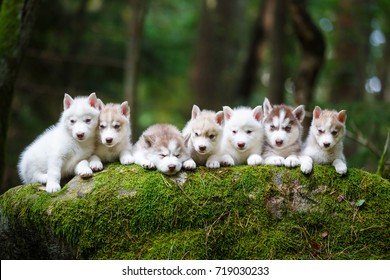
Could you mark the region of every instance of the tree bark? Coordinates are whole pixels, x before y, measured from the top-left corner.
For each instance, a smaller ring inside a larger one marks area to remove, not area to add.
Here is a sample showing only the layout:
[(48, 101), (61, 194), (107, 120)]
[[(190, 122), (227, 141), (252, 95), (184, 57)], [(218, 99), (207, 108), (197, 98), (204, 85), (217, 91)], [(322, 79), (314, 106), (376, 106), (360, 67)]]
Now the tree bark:
[(128, 102), (130, 107), (132, 135), (138, 135), (137, 130), (137, 98), (137, 88), (140, 58), (140, 50), (143, 34), (144, 20), (148, 3), (148, 1), (142, 0), (130, 0), (130, 5), (132, 10), (131, 17), (129, 24), (129, 37), (126, 48), (126, 55), (124, 67), (124, 97)]
[(25, 48), (27, 44), (37, 12), (41, 2), (40, 0), (2, 0), (0, 10), (0, 93), (1, 97), (0, 110), (0, 182), (2, 182), (5, 168), (5, 155), (6, 139), (12, 102), (14, 93), (14, 85)]
[(239, 57), (239, 52), (242, 41), (240, 29), (242, 23), (243, 9), (243, 1), (237, 0), (224, 1), (220, 0), (210, 1), (204, 0), (203, 2), (195, 58), (195, 62), (190, 74), (190, 82), (193, 90), (194, 102), (202, 108), (221, 110), (223, 105), (230, 104), (237, 100), (237, 90), (239, 78), (242, 68)]
[(288, 7), (293, 23), (294, 30), (299, 41), (302, 52), (301, 62), (296, 76), (293, 81), (295, 89), (295, 102), (298, 104), (302, 104), (307, 105), (311, 103), (313, 99), (313, 91), (315, 83), (324, 61), (325, 49), (325, 41), (323, 35), (319, 29), (314, 23), (306, 9), (304, 2), (297, 0), (288, 0)]

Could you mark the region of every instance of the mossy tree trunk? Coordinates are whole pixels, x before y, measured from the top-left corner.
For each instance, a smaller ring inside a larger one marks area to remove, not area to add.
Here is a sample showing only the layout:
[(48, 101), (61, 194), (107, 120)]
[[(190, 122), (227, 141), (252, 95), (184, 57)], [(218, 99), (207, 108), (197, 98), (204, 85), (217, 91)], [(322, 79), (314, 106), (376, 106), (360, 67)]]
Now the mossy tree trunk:
[(1, 97), (0, 110), (0, 182), (2, 182), (5, 165), (5, 149), (9, 118), (13, 96), (14, 84), (22, 58), (23, 51), (27, 43), (34, 20), (39, 6), (40, 0), (5, 0), (0, 2), (0, 93)]

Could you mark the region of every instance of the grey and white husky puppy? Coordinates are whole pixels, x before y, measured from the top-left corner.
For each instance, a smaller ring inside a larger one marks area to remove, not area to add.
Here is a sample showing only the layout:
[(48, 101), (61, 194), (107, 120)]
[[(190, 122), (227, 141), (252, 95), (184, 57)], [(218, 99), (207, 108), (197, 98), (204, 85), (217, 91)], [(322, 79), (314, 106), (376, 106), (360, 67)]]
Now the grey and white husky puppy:
[(265, 164), (268, 164), (280, 166), (294, 167), (300, 165), (299, 156), (301, 151), (302, 145), (301, 139), (302, 135), (302, 126), (301, 124), (305, 116), (305, 112), (303, 104), (295, 108), (295, 109), (289, 106), (283, 105), (278, 105), (272, 106), (268, 99), (266, 97), (263, 104), (264, 118), (265, 142), (263, 155)]
[(191, 159), (190, 152), (187, 146), (187, 143), (190, 137), (184, 138), (179, 130), (175, 126), (168, 124), (155, 124), (146, 129), (140, 137), (134, 147), (134, 154), (135, 163), (147, 169), (153, 169), (155, 168), (161, 172), (170, 175), (174, 175), (183, 168), (190, 170), (196, 168), (196, 163)]

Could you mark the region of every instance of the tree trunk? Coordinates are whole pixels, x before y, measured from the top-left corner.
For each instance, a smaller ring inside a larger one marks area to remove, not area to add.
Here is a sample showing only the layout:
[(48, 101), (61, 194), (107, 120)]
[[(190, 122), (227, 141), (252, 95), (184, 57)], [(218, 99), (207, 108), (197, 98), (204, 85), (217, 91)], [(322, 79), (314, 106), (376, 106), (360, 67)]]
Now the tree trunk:
[(307, 105), (311, 103), (313, 99), (313, 91), (316, 80), (324, 61), (325, 49), (325, 43), (324, 38), (320, 30), (314, 23), (306, 9), (304, 2), (297, 0), (288, 0), (288, 7), (293, 23), (294, 30), (299, 41), (302, 52), (302, 57), (298, 72), (293, 81), (295, 89), (295, 102), (298, 104), (302, 104)]
[(2, 182), (5, 168), (5, 154), (6, 138), (12, 101), (14, 92), (14, 85), (22, 58), (24, 50), (27, 44), (36, 15), (41, 1), (39, 0), (2, 0), (0, 10), (0, 93), (1, 97), (0, 110), (0, 182)]
[(371, 31), (371, 25), (372, 13), (369, 7), (371, 0), (344, 0), (339, 2), (339, 9), (336, 20), (335, 33), (335, 44), (334, 59), (336, 63), (330, 96), (331, 102), (363, 100), (365, 91), (365, 83), (367, 78), (366, 69), (369, 53), (369, 35)]
[(132, 135), (138, 135), (137, 130), (137, 91), (137, 87), (140, 56), (140, 48), (143, 35), (144, 20), (148, 3), (148, 1), (142, 0), (130, 0), (130, 5), (132, 10), (131, 17), (128, 27), (129, 27), (129, 40), (127, 41), (125, 62), (124, 69), (124, 94), (125, 100), (127, 100), (130, 106)]
[(220, 110), (223, 105), (230, 104), (237, 100), (237, 88), (242, 66), (239, 59), (239, 52), (242, 40), (240, 28), (242, 23), (244, 1), (237, 0), (223, 1), (210, 1), (204, 0), (203, 2), (194, 66), (190, 74), (191, 85), (194, 93), (194, 102), (202, 108)]

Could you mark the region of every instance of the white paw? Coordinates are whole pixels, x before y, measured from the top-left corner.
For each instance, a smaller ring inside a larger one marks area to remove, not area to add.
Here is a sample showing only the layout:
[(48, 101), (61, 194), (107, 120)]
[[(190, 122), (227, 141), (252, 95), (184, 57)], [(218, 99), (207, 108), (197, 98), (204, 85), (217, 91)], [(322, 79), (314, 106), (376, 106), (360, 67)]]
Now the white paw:
[(47, 183), (47, 174), (42, 174), (36, 177), (37, 182), (43, 185)]
[(247, 161), (247, 164), (250, 165), (254, 166), (255, 165), (260, 165), (262, 162), (263, 161), (261, 156), (257, 154), (254, 154), (250, 155)]
[(52, 193), (57, 192), (61, 190), (61, 186), (56, 182), (48, 182), (46, 185), (46, 190), (48, 193)]
[(145, 160), (140, 163), (140, 164), (143, 168), (148, 169), (153, 169), (157, 167), (152, 163), (152, 162), (148, 160)]
[(302, 173), (307, 174), (311, 173), (311, 172), (313, 168), (313, 161), (310, 157), (306, 156), (301, 156), (300, 159), (300, 168), (302, 172)]
[(265, 159), (265, 164), (268, 164), (278, 166), (283, 166), (284, 164), (284, 158), (279, 156), (272, 156)]
[(125, 154), (121, 156), (120, 157), (120, 163), (123, 165), (128, 165), (134, 163), (134, 157), (130, 154)]
[(341, 160), (335, 160), (333, 164), (337, 173), (343, 175), (341, 174), (346, 174), (347, 172), (347, 167), (345, 163)]
[(92, 160), (89, 162), (89, 166), (94, 172), (103, 170), (103, 165), (101, 161), (99, 160)]
[(194, 170), (196, 168), (196, 164), (194, 160), (190, 159), (188, 161), (187, 159), (184, 163), (183, 161), (183, 165), (184, 169), (189, 170)]
[(234, 162), (233, 158), (229, 155), (224, 155), (221, 160), (221, 165), (226, 166), (234, 166)]
[(215, 169), (216, 168), (220, 168), (220, 163), (218, 161), (214, 160), (208, 160), (206, 163), (206, 167), (209, 168)]
[(299, 160), (297, 156), (293, 155), (289, 156), (284, 160), (284, 165), (287, 167), (295, 167), (299, 165)]
[(87, 178), (92, 177), (93, 173), (92, 169), (86, 166), (84, 166), (77, 169), (77, 175), (78, 175), (83, 178)]

